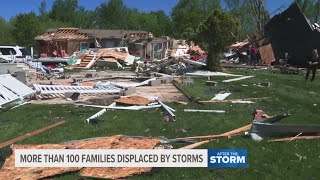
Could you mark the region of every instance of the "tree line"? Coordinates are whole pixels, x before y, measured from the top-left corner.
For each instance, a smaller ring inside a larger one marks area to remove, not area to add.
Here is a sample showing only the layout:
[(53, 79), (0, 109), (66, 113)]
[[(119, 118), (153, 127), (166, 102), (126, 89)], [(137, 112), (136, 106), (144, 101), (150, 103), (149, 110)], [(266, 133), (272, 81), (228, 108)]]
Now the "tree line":
[[(16, 44), (29, 47), (36, 46), (34, 37), (50, 28), (69, 27), (100, 29), (121, 29), (142, 30), (151, 32), (156, 36), (168, 36), (178, 38), (190, 39), (194, 36), (200, 23), (208, 17), (212, 10), (221, 10), (233, 16), (239, 20), (240, 26), (237, 39), (241, 40), (247, 37), (247, 35), (262, 28), (269, 18), (269, 13), (265, 7), (265, 0), (180, 0), (172, 10), (169, 16), (163, 10), (147, 12), (142, 12), (135, 8), (130, 8), (126, 6), (122, 0), (111, 0), (101, 4), (93, 10), (88, 10), (84, 7), (79, 5), (78, 0), (58, 0), (54, 1), (52, 7), (47, 12), (47, 5), (45, 0), (43, 0), (38, 10), (38, 13), (33, 12), (27, 13), (21, 13), (7, 21), (0, 17), (0, 44)], [(308, 16), (313, 21), (319, 21), (319, 15), (320, 7), (319, 0), (296, 0)]]

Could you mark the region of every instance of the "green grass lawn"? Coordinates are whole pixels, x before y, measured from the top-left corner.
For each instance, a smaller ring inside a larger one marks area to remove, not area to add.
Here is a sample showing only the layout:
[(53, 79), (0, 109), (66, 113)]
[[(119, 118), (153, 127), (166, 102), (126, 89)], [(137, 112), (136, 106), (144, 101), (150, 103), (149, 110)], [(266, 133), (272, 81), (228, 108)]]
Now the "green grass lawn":
[[(180, 86), (188, 95), (205, 100), (213, 99), (216, 89), (228, 89), (233, 93), (226, 99), (270, 97), (272, 98), (252, 104), (213, 103), (205, 105), (201, 105), (193, 102), (186, 105), (167, 104), (176, 110), (176, 122), (163, 122), (163, 109), (152, 109), (140, 111), (109, 111), (100, 117), (101, 122), (96, 126), (87, 124), (83, 121), (100, 110), (96, 108), (75, 107), (70, 105), (27, 105), (11, 110), (0, 112), (0, 143), (65, 119), (65, 124), (17, 143), (24, 144), (59, 143), (72, 140), (121, 134), (133, 136), (164, 136), (170, 139), (189, 136), (219, 134), (251, 123), (253, 109), (263, 109), (270, 115), (276, 115), (290, 111), (291, 117), (287, 118), (280, 122), (286, 124), (297, 124), (320, 125), (320, 80), (305, 83), (303, 75), (287, 75), (272, 71), (261, 70), (257, 71), (247, 70), (233, 70), (229, 72), (247, 75), (255, 75), (253, 78), (227, 83), (220, 82), (226, 77), (221, 77), (214, 79), (219, 82), (216, 87), (206, 86), (203, 78), (195, 78), (195, 85), (191, 87)], [(267, 142), (267, 140), (256, 142), (245, 136), (239, 136), (229, 139), (221, 139), (213, 141), (198, 148), (244, 148), (248, 150), (249, 167), (245, 169), (219, 169), (197, 168), (163, 168), (158, 172), (152, 175), (136, 175), (128, 179), (319, 179), (320, 159), (320, 140), (301, 140), (278, 143)], [(203, 109), (226, 110), (226, 114), (182, 112), (184, 108), (191, 109)], [(10, 152), (8, 147), (0, 149), (0, 166)], [(70, 173), (65, 175), (61, 175), (53, 179), (76, 179), (80, 177), (76, 173)], [(252, 85), (261, 82), (272, 82), (272, 87), (260, 87)], [(191, 129), (188, 133), (175, 132), (180, 128)], [(306, 156), (299, 163), (296, 154)], [(187, 144), (173, 144), (175, 149)], [(146, 128), (150, 131), (145, 132)]]

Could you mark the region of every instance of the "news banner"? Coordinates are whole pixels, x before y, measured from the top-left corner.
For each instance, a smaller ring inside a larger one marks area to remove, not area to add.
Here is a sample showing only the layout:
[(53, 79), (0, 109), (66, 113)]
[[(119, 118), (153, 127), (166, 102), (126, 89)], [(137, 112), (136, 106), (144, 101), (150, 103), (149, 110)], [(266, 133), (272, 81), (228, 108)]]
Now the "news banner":
[(247, 150), (243, 149), (194, 149), (190, 150), (182, 149), (170, 149), (166, 150), (160, 149), (15, 149), (15, 166), (18, 167), (204, 167), (227, 168), (246, 168), (248, 165), (248, 161)]

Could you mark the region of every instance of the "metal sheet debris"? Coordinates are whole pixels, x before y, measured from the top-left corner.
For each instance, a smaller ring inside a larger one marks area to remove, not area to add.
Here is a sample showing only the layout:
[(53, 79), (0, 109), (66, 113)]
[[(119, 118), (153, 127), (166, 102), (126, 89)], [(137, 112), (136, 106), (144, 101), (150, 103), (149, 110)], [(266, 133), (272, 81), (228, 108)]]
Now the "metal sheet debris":
[(250, 132), (252, 139), (257, 140), (262, 140), (263, 138), (278, 137), (287, 137), (294, 136), (302, 132), (305, 135), (313, 135), (320, 134), (320, 126), (312, 125), (297, 125), (279, 124), (267, 123), (253, 122), (252, 125)]

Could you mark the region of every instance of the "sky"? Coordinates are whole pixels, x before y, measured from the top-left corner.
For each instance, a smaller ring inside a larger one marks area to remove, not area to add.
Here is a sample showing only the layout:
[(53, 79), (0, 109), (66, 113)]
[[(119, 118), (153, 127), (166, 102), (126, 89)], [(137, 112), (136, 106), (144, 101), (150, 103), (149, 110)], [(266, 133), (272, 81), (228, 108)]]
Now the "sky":
[[(38, 9), (40, 6), (41, 0), (1, 0), (0, 12), (0, 16), (7, 20), (15, 16), (20, 13), (27, 13), (32, 11), (38, 13)], [(170, 14), (172, 9), (177, 3), (180, 0), (124, 0), (124, 2), (128, 7), (132, 8), (136, 8), (141, 11), (150, 12), (148, 11), (164, 10), (168, 14)], [(271, 13), (277, 9), (282, 6), (287, 7), (294, 1), (292, 0), (266, 0), (266, 7), (269, 11)], [(92, 10), (101, 4), (106, 2), (109, 0), (79, 0), (79, 4), (87, 9)], [(47, 0), (47, 8), (50, 8), (54, 0)], [(282, 11), (286, 8), (282, 8), (281, 11)], [(280, 12), (278, 11), (276, 14)]]

